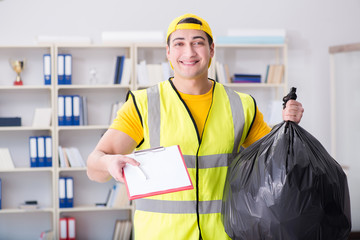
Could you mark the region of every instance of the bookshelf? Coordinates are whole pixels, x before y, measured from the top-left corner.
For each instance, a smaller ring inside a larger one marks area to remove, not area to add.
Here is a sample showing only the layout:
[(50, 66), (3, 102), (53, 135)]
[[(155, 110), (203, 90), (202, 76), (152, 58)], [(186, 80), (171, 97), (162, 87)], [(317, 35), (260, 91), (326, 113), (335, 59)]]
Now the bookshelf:
[[(9, 148), (16, 169), (0, 170), (0, 177), (2, 181), (2, 208), (0, 212), (0, 238), (37, 239), (42, 231), (53, 230), (55, 236), (59, 236), (59, 219), (63, 217), (74, 217), (76, 221), (76, 236), (80, 239), (111, 239), (117, 220), (132, 219), (135, 207), (131, 205), (119, 208), (96, 207), (96, 203), (105, 202), (109, 189), (115, 184), (114, 180), (104, 183), (91, 182), (86, 176), (86, 167), (60, 168), (58, 147), (76, 147), (85, 161), (110, 123), (111, 105), (117, 101), (124, 101), (128, 91), (144, 88), (150, 85), (140, 85), (137, 80), (138, 75), (137, 66), (143, 60), (150, 64), (160, 64), (167, 61), (165, 43), (121, 43), (117, 44), (62, 44), (31, 46), (0, 46), (0, 117), (11, 116), (21, 116), (23, 126), (0, 127), (0, 147)], [(280, 100), (288, 92), (287, 79), (287, 44), (275, 45), (227, 45), (216, 45), (215, 55), (209, 70), (209, 77), (215, 79), (216, 73), (214, 62), (218, 61), (228, 64), (230, 74), (242, 71), (246, 73), (259, 73), (264, 77), (267, 64), (285, 64), (285, 74), (282, 82), (278, 84), (258, 83), (254, 84), (226, 83), (226, 85), (236, 90), (254, 95), (263, 114), (269, 99)], [(77, 126), (58, 126), (58, 99), (59, 95), (77, 95), (86, 96), (88, 124)], [(47, 135), (52, 137), (52, 148), (53, 162), (52, 167), (30, 168), (29, 159), (29, 137)], [(74, 208), (59, 208), (58, 178), (63, 176), (72, 177), (74, 181)], [(57, 54), (72, 54), (72, 85), (59, 85), (57, 80)], [(131, 79), (129, 85), (113, 84), (116, 59), (120, 54), (130, 59), (132, 64)], [(48, 127), (33, 127), (32, 122), (35, 108), (52, 108), (52, 124)], [(24, 86), (12, 86), (16, 76), (7, 59), (25, 57), (27, 61), (22, 77), (24, 82)], [(43, 54), (51, 54), (52, 80), (50, 85), (44, 85)], [(18, 209), (18, 205), (27, 200), (38, 200), (40, 208), (33, 210)], [(20, 223), (23, 231), (17, 231)], [(97, 80), (94, 82), (94, 72)]]
[[(227, 65), (230, 78), (236, 73), (249, 74), (257, 74), (261, 75), (261, 83), (233, 83), (228, 80), (230, 82), (223, 84), (230, 87), (237, 91), (247, 93), (254, 97), (260, 110), (264, 115), (264, 119), (268, 121), (272, 111), (270, 102), (275, 101), (281, 101), (283, 97), (289, 92), (287, 72), (288, 71), (287, 44), (217, 44), (215, 42), (215, 55), (213, 61), (222, 63)], [(284, 64), (284, 74), (281, 83), (270, 83), (266, 82), (267, 66), (273, 64)]]
[[(29, 137), (46, 135), (55, 138), (54, 131), (54, 125), (43, 127), (33, 127), (32, 124), (34, 113), (36, 108), (54, 108), (53, 96), (54, 92), (52, 85), (44, 85), (44, 80), (42, 68), (43, 55), (48, 54), (53, 55), (53, 47), (50, 45), (34, 46), (30, 45), (26, 46), (0, 46), (0, 117), (21, 117), (21, 126), (0, 127), (0, 147), (9, 149), (15, 169), (0, 169), (0, 177), (2, 181), (2, 204), (0, 212), (0, 238), (26, 239), (39, 237), (41, 232), (50, 229), (56, 229), (55, 206), (55, 181), (56, 173), (53, 167), (29, 168), (30, 163), (29, 158)], [(25, 59), (25, 66), (21, 75), (24, 86), (13, 86), (16, 74), (10, 66), (9, 59), (20, 60)], [(19, 205), (29, 200), (38, 200), (39, 209), (20, 209)], [(22, 226), (20, 232), (18, 226)]]
[[(60, 85), (55, 81), (55, 91), (54, 97), (56, 102), (59, 95), (78, 95), (86, 98), (88, 124), (79, 126), (63, 126), (55, 125), (56, 140), (55, 141), (56, 146), (69, 147), (77, 147), (85, 162), (88, 155), (94, 148), (102, 135), (109, 126), (111, 109), (112, 104), (118, 101), (124, 101), (127, 93), (132, 87), (132, 81), (129, 85), (114, 84), (116, 57), (124, 55), (127, 58), (133, 59), (132, 44), (114, 45), (56, 45), (54, 51), (55, 57), (59, 54), (71, 54), (72, 58), (72, 85)], [(109, 190), (115, 184), (114, 180), (102, 184), (90, 181), (87, 176), (85, 167), (69, 168), (61, 168), (56, 160), (56, 180), (60, 177), (72, 177), (74, 182), (74, 191), (73, 208), (57, 208), (56, 219), (70, 216), (76, 218), (76, 237), (80, 239), (111, 239), (115, 223), (117, 219), (131, 219), (132, 213), (132, 207), (118, 208), (97, 207), (95, 203), (101, 203), (106, 202), (106, 198)], [(92, 80), (92, 71), (96, 72), (96, 80)], [(58, 147), (55, 150), (55, 156), (59, 156)], [(56, 206), (59, 206), (58, 196)], [(57, 59), (55, 59), (55, 66), (57, 66)], [(81, 229), (88, 229), (82, 232)], [(56, 105), (55, 109), (58, 110)]]

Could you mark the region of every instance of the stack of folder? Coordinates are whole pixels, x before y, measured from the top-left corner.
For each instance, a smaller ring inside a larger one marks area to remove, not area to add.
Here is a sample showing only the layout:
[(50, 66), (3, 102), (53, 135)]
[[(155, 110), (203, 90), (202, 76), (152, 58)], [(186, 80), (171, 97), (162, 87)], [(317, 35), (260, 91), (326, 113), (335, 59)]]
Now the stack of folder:
[(59, 180), (59, 207), (62, 208), (72, 208), (73, 206), (73, 187), (74, 189), (73, 181), (73, 177), (60, 177)]
[(52, 137), (50, 136), (30, 136), (29, 139), (30, 164), (30, 167), (51, 167), (52, 165)]

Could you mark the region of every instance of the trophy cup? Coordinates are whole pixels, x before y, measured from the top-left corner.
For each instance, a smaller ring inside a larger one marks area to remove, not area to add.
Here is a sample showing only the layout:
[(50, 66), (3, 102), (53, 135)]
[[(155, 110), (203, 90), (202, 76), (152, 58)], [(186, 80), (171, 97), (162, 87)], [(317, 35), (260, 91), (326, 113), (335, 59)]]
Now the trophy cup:
[(17, 74), (16, 79), (14, 82), (14, 85), (23, 85), (23, 83), (20, 74), (24, 68), (25, 63), (25, 59), (23, 60), (14, 60), (10, 59), (9, 61), (11, 66), (16, 73)]

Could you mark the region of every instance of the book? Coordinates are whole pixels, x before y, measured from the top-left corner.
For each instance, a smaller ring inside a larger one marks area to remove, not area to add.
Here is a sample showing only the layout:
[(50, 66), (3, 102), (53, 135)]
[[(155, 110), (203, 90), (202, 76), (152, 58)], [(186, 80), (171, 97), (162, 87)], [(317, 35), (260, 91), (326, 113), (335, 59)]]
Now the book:
[(79, 148), (74, 147), (71, 147), (67, 148), (63, 148), (64, 152), (64, 156), (65, 154), (69, 162), (69, 167), (86, 167), (85, 161), (83, 159), (78, 149)]
[(260, 83), (261, 81), (261, 75), (259, 74), (237, 74), (235, 73), (232, 79), (232, 82), (237, 83)]
[(110, 191), (109, 196), (107, 200), (106, 205), (109, 208), (119, 208), (129, 206), (130, 203), (127, 195), (127, 191), (126, 187), (124, 183), (116, 182), (113, 186)]
[(112, 123), (116, 117), (117, 115), (118, 110), (120, 110), (120, 109), (124, 103), (122, 102), (116, 102), (112, 104), (111, 109), (109, 120), (109, 124), (113, 124)]
[(121, 62), (122, 61), (121, 56), (118, 56), (116, 57), (115, 72), (113, 84), (118, 84), (120, 74)]
[(19, 117), (0, 117), (0, 126), (21, 126), (21, 118)]
[(125, 86), (129, 85), (131, 80), (132, 66), (131, 59), (129, 58), (125, 58), (124, 61), (123, 71), (121, 79), (121, 83), (120, 84)]
[(51, 124), (51, 119), (52, 109), (50, 108), (36, 108), (34, 114), (32, 126), (35, 127), (49, 127)]
[(11, 151), (7, 148), (0, 148), (0, 170), (8, 170), (13, 169), (15, 168), (10, 152)]
[(271, 64), (270, 66), (269, 64), (267, 77), (265, 81), (265, 82), (273, 84), (277, 84), (281, 83), (283, 79), (284, 73), (285, 68), (283, 64)]
[(132, 228), (132, 222), (129, 220), (116, 220), (113, 233), (113, 240), (129, 240), (131, 236)]
[(48, 230), (41, 232), (39, 239), (40, 240), (53, 240), (54, 238), (54, 232), (51, 230)]

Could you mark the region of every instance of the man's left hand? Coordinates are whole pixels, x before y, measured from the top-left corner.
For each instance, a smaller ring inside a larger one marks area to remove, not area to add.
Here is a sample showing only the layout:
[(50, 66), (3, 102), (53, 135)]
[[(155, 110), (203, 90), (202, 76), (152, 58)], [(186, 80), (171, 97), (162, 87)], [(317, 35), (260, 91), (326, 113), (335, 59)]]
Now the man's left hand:
[(304, 109), (301, 103), (295, 100), (289, 100), (286, 104), (286, 106), (284, 110), (283, 108), (282, 114), (283, 120), (286, 121), (291, 121), (297, 123), (299, 123), (303, 115)]

